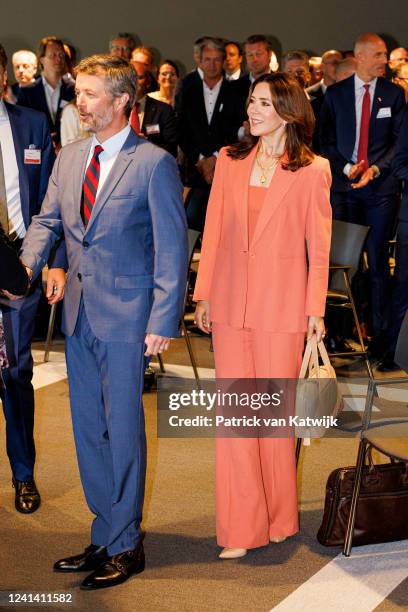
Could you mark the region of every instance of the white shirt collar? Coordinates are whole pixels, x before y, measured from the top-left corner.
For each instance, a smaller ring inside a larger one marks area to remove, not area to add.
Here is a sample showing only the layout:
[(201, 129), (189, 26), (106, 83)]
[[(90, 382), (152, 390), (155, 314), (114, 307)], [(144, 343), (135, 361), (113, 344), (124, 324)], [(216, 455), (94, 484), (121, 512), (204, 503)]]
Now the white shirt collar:
[(355, 86), (356, 90), (361, 89), (367, 84), (369, 85), (369, 90), (372, 91), (374, 90), (377, 82), (377, 77), (376, 77), (367, 83), (365, 82), (361, 79), (356, 74), (354, 75), (355, 79)]
[(59, 81), (56, 87), (54, 89), (52, 86), (46, 79), (43, 74), (41, 77), (44, 88), (48, 89), (51, 92), (49, 93), (53, 93), (56, 90), (61, 88), (61, 78)]
[(108, 159), (118, 154), (122, 148), (130, 132), (131, 128), (128, 124), (124, 128), (106, 140), (102, 143), (99, 142), (94, 133), (91, 145), (91, 150), (92, 154), (96, 145), (101, 145), (103, 148), (104, 159)]
[(323, 79), (321, 81), (321, 89), (324, 95), (326, 92), (328, 87), (325, 83)]
[(207, 85), (205, 81), (203, 79), (203, 85), (205, 89), (214, 93), (218, 92), (221, 86), (224, 79), (222, 76), (215, 86), (211, 88)]
[(226, 80), (230, 81), (233, 80), (237, 80), (240, 78), (241, 74), (241, 68), (239, 68), (230, 75), (225, 75)]
[(197, 67), (197, 71), (202, 81), (204, 78), (204, 74), (203, 70), (199, 67)]
[(7, 111), (3, 100), (1, 98), (0, 101), (0, 122), (4, 122), (9, 120)]

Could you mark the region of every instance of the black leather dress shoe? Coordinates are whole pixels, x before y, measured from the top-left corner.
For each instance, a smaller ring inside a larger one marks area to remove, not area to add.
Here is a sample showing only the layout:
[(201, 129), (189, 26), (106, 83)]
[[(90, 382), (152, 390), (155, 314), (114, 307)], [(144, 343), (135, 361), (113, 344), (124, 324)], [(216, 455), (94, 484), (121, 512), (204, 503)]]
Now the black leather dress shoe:
[(84, 552), (74, 556), (58, 560), (53, 567), (54, 571), (61, 572), (72, 572), (91, 571), (96, 569), (104, 562), (108, 559), (108, 556), (106, 547), (102, 547), (91, 544), (86, 548)]
[(13, 478), (12, 483), (15, 490), (15, 507), (17, 511), (27, 514), (35, 512), (39, 507), (41, 503), (41, 498), (35, 483), (34, 480), (26, 481), (20, 481)]
[(394, 361), (393, 356), (389, 355), (385, 355), (380, 361), (377, 367), (377, 370), (381, 372), (391, 372), (398, 371), (401, 369)]
[(86, 590), (105, 588), (115, 586), (124, 582), (133, 575), (143, 572), (145, 568), (145, 556), (142, 542), (136, 549), (127, 551), (110, 557), (82, 582), (81, 589)]

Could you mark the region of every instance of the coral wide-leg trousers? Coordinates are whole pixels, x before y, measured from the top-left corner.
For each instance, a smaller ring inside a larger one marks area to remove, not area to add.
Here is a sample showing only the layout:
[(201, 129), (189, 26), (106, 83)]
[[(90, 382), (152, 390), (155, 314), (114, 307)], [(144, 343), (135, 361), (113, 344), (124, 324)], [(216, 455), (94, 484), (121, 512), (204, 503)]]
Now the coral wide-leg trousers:
[[(292, 535), (298, 531), (298, 520), (295, 449), (294, 438), (220, 438), (216, 439), (216, 523), (217, 541), (220, 546), (231, 548), (253, 548), (267, 545), (272, 537)], [(297, 378), (300, 369), (305, 333), (272, 333), (251, 329), (237, 329), (221, 324), (213, 323), (213, 343), (217, 378)]]

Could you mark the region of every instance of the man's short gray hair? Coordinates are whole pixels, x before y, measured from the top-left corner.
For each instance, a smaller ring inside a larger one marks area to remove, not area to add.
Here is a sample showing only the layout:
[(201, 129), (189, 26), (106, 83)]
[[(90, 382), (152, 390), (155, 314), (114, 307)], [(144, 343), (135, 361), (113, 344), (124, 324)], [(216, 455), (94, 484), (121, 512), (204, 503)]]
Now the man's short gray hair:
[(203, 52), (205, 48), (215, 50), (221, 52), (225, 60), (226, 53), (224, 41), (222, 39), (213, 37), (209, 37), (204, 39), (199, 46), (198, 50), (200, 61), (202, 58)]
[(125, 93), (129, 94), (129, 100), (124, 110), (128, 118), (136, 100), (137, 86), (137, 75), (127, 60), (121, 58), (103, 54), (97, 54), (82, 59), (75, 69), (75, 75), (82, 74), (105, 76), (106, 90), (114, 97), (119, 97)]

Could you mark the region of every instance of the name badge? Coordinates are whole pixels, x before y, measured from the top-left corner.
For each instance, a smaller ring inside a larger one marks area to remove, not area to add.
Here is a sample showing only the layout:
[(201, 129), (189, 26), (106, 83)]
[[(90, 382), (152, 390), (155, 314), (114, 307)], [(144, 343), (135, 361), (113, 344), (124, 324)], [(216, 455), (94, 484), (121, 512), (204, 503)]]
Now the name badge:
[(377, 117), (378, 119), (383, 118), (390, 117), (392, 116), (390, 107), (383, 107), (378, 110)]
[(41, 150), (39, 149), (34, 149), (28, 148), (30, 149), (24, 149), (24, 163), (27, 164), (37, 164), (37, 165), (41, 164)]
[(160, 133), (160, 125), (158, 124), (148, 124), (150, 125), (146, 125), (146, 131), (147, 135), (161, 134)]

